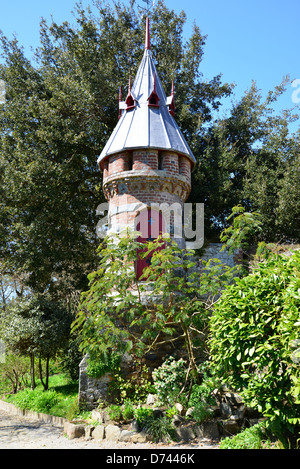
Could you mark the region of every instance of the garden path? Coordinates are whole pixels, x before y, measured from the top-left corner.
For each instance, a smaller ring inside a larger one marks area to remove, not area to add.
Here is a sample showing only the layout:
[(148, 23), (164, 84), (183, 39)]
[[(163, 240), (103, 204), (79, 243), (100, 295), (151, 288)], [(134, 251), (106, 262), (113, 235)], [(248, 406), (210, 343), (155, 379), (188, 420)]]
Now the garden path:
[(22, 416), (12, 415), (8, 411), (0, 410), (0, 449), (161, 449), (165, 448), (170, 449), (176, 448), (181, 449), (215, 449), (219, 446), (209, 440), (198, 440), (194, 443), (186, 444), (167, 445), (150, 443), (140, 444), (135, 444), (115, 442), (104, 440), (100, 443), (93, 440), (88, 441), (83, 438), (81, 439), (69, 440), (64, 436), (62, 427), (55, 426)]

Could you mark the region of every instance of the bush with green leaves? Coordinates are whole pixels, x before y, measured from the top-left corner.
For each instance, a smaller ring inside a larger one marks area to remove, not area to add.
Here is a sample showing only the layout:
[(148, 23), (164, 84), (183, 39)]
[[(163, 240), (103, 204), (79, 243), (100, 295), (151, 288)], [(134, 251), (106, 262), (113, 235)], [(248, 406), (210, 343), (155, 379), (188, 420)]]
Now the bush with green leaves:
[(109, 416), (111, 420), (118, 422), (122, 420), (123, 418), (122, 412), (122, 408), (118, 405), (112, 405), (108, 407), (107, 411)]
[(45, 413), (49, 413), (50, 409), (54, 407), (59, 401), (59, 397), (57, 393), (53, 390), (44, 391), (40, 389), (36, 389), (34, 390), (30, 389), (26, 389), (13, 396), (12, 402), (18, 407), (24, 410), (28, 410)]
[(220, 449), (271, 449), (272, 443), (266, 434), (265, 423), (260, 423), (246, 429), (233, 437), (228, 437), (222, 440), (220, 444)]
[(211, 319), (211, 335), (210, 342), (212, 362), (211, 366), (222, 380), (242, 395), (246, 404), (261, 411), (269, 420), (274, 431), (282, 438), (298, 439), (300, 424), (300, 368), (293, 354), (293, 346), (300, 338), (300, 251), (296, 251), (293, 255), (275, 255), (263, 262), (258, 263), (251, 274), (237, 281), (235, 285), (228, 286), (216, 306)]
[(10, 392), (14, 394), (20, 390), (28, 385), (28, 380), (30, 368), (30, 361), (27, 357), (23, 357), (16, 354), (6, 354), (4, 363), (0, 363), (0, 393), (1, 395), (5, 393)]
[(201, 385), (193, 384), (188, 405), (194, 408), (190, 416), (199, 423), (207, 420), (213, 416), (213, 411), (212, 406), (216, 405), (216, 401), (212, 393), (213, 389), (211, 380), (208, 379), (203, 381)]
[(183, 387), (185, 383), (186, 378), (188, 369), (187, 363), (182, 358), (178, 360), (171, 356), (164, 361), (164, 362), (161, 366), (154, 370), (152, 374), (155, 388), (157, 395), (163, 404), (172, 404), (180, 399), (179, 394)]
[(151, 436), (153, 441), (156, 442), (162, 441), (167, 442), (176, 439), (176, 433), (173, 425), (171, 420), (166, 415), (161, 417), (155, 418), (148, 418), (143, 429), (145, 432)]
[[(118, 236), (107, 237), (99, 247), (99, 269), (89, 275), (89, 290), (83, 294), (77, 316), (71, 329), (80, 335), (82, 353), (94, 353), (100, 356), (112, 350), (121, 354), (127, 352), (133, 354), (138, 361), (147, 353), (169, 344), (180, 347), (184, 344), (188, 352), (189, 372), (195, 381), (197, 379), (196, 355), (206, 347), (205, 339), (207, 334), (210, 303), (208, 297), (219, 293), (223, 285), (234, 278), (236, 271), (223, 265), (212, 266), (208, 264), (203, 268), (201, 284), (199, 280), (199, 273), (195, 267), (194, 252), (180, 249), (176, 242), (160, 237), (144, 244), (137, 241), (137, 233), (128, 230)], [(139, 256), (144, 257), (151, 256), (151, 263), (143, 272), (143, 281), (137, 280), (135, 264)], [(149, 288), (151, 292), (151, 302), (149, 298)], [(148, 301), (144, 300), (148, 294)]]
[(120, 354), (113, 352), (109, 353), (104, 353), (100, 356), (98, 356), (94, 353), (91, 353), (87, 360), (88, 362), (87, 370), (87, 374), (89, 377), (98, 378), (102, 377), (105, 374), (109, 372), (113, 373), (119, 369), (121, 358)]
[(138, 404), (144, 401), (149, 393), (150, 393), (153, 387), (149, 379), (149, 374), (148, 369), (145, 365), (139, 371), (135, 377), (125, 378), (120, 367), (113, 370), (113, 374), (112, 379), (109, 384), (109, 392), (110, 396), (116, 403), (120, 404), (124, 404), (129, 401), (135, 404)]
[(122, 408), (122, 414), (125, 421), (127, 421), (133, 419), (134, 415), (134, 406), (131, 400), (125, 400), (123, 405)]
[(146, 425), (148, 421), (153, 419), (154, 418), (153, 413), (153, 409), (151, 408), (143, 407), (139, 407), (134, 410), (134, 417), (139, 427), (142, 428)]

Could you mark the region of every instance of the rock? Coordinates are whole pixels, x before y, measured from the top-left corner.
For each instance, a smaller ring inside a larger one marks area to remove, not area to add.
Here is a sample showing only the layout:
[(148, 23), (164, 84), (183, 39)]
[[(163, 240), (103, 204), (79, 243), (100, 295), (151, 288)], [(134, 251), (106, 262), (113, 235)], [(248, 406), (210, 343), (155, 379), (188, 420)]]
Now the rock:
[(192, 425), (184, 425), (177, 427), (176, 430), (177, 437), (185, 441), (188, 441), (194, 439), (195, 437), (196, 436)]
[(104, 423), (102, 414), (101, 413), (101, 412), (95, 409), (92, 412), (91, 416), (92, 420), (102, 423)]
[(97, 425), (92, 433), (92, 438), (99, 441), (103, 440), (105, 437), (105, 427), (102, 425)]
[(89, 425), (85, 427), (85, 440), (86, 438), (88, 440), (92, 438), (92, 434), (95, 428), (95, 426), (93, 425)]
[(172, 420), (173, 425), (176, 427), (180, 426), (184, 421), (185, 423), (185, 419), (181, 416), (179, 415), (175, 415)]
[(153, 409), (153, 416), (155, 419), (163, 417), (164, 414), (162, 410), (157, 408)]
[(224, 437), (225, 436), (230, 436), (235, 435), (241, 431), (241, 427), (238, 422), (239, 421), (233, 420), (225, 420), (227, 421), (223, 421), (222, 429)]
[(144, 432), (135, 432), (127, 430), (122, 430), (119, 439), (120, 442), (142, 443), (147, 443), (145, 442), (151, 441), (151, 439), (150, 435), (149, 435)]
[(131, 437), (131, 442), (134, 443), (144, 443), (148, 442), (152, 440), (150, 435), (149, 435), (144, 432), (141, 432), (137, 433), (133, 433), (133, 435)]
[(115, 425), (113, 425), (109, 424), (105, 429), (105, 431), (106, 439), (114, 441), (118, 441), (120, 437), (121, 433), (121, 431), (119, 427)]
[(130, 442), (132, 441), (131, 438), (135, 433), (134, 431), (124, 430), (122, 430), (120, 435), (119, 440), (121, 442)]
[(215, 405), (217, 406), (212, 406), (210, 407), (214, 417), (221, 417), (221, 413), (220, 406), (219, 406)]
[(185, 416), (188, 417), (192, 417), (193, 412), (195, 408), (196, 407), (192, 407), (188, 409), (187, 410)]
[(228, 403), (224, 402), (221, 402), (220, 407), (221, 416), (224, 418), (229, 418), (231, 416), (232, 412), (231, 407)]
[(138, 424), (136, 420), (133, 420), (131, 424), (131, 430), (134, 432), (138, 432), (140, 429)]
[(67, 421), (64, 425), (64, 431), (69, 439), (72, 439), (79, 438), (85, 435), (85, 425), (81, 424), (75, 424), (68, 422)]
[(175, 407), (179, 415), (182, 416), (184, 415), (184, 412), (185, 410), (182, 404), (178, 403), (175, 403)]
[(158, 397), (157, 396), (152, 394), (148, 394), (146, 404), (149, 405), (155, 405), (157, 403), (158, 399)]
[(194, 427), (194, 430), (197, 436), (197, 437), (201, 438), (218, 439), (220, 438), (219, 426), (217, 421), (207, 421), (209, 422), (204, 422)]
[(237, 406), (241, 404), (242, 404), (243, 400), (242, 400), (241, 396), (236, 393), (230, 392), (226, 392), (224, 396), (226, 402), (230, 404), (232, 406)]

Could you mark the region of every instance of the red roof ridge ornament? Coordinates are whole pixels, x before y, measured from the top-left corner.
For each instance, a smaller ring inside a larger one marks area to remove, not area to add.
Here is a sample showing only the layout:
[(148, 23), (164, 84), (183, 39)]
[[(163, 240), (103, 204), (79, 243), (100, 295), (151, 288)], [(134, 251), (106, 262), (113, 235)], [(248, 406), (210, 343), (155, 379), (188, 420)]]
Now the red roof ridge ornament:
[(129, 77), (129, 86), (128, 93), (127, 97), (125, 101), (127, 107), (126, 108), (127, 111), (135, 108), (135, 101), (133, 95), (132, 97), (131, 88), (131, 74)]
[(151, 50), (150, 37), (150, 32), (149, 17), (147, 17), (146, 20), (146, 25), (145, 42), (145, 50)]

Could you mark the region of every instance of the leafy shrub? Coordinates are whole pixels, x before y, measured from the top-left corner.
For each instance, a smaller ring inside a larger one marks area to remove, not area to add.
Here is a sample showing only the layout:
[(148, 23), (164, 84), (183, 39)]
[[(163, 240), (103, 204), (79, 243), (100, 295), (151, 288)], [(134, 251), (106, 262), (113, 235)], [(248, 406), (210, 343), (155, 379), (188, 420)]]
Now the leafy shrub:
[(294, 362), (293, 346), (300, 338), (300, 250), (289, 257), (276, 255), (257, 265), (253, 273), (237, 281), (236, 285), (227, 287), (216, 307), (211, 320), (211, 347), (212, 365), (222, 380), (227, 382), (229, 386), (241, 393), (248, 407), (256, 408), (266, 416), (272, 424), (274, 431), (289, 439), (293, 435), (296, 442), (300, 424), (300, 385), (300, 370), (299, 363)]
[(123, 408), (123, 412), (122, 410), (123, 417), (125, 421), (132, 419), (134, 416), (134, 407), (132, 402), (128, 400), (127, 399), (124, 403)]
[(220, 449), (269, 449), (271, 446), (271, 441), (266, 437), (263, 424), (257, 424), (232, 437), (228, 437), (222, 440), (220, 444)]
[(184, 384), (187, 372), (187, 368), (186, 363), (183, 359), (176, 360), (171, 356), (165, 360), (165, 362), (152, 373), (155, 389), (157, 394), (159, 398), (163, 403), (167, 404), (176, 402), (178, 395)]
[(154, 442), (163, 441), (167, 441), (176, 439), (175, 430), (170, 419), (166, 416), (156, 418), (150, 418), (146, 419), (145, 425), (144, 427), (144, 431), (151, 436)]
[(139, 407), (134, 410), (134, 417), (136, 420), (139, 427), (143, 428), (147, 423), (148, 422), (154, 418), (153, 415), (153, 409), (144, 407)]
[(107, 409), (110, 419), (116, 421), (118, 421), (117, 422), (122, 420), (123, 416), (121, 407), (117, 405), (112, 405)]
[(212, 394), (212, 390), (213, 390), (210, 386), (210, 385), (205, 382), (204, 382), (200, 385), (194, 384), (192, 388), (191, 395), (189, 401), (189, 406), (195, 406), (200, 403), (205, 403), (208, 405), (215, 405), (216, 403), (214, 396)]
[(152, 385), (148, 377), (149, 374), (148, 369), (145, 365), (139, 374), (135, 378), (125, 379), (122, 375), (120, 367), (114, 372), (113, 379), (109, 384), (109, 390), (110, 394), (114, 397), (115, 401), (122, 404), (130, 400), (133, 404), (138, 404), (144, 401), (147, 396), (152, 389)]
[(168, 408), (165, 412), (167, 417), (170, 419), (171, 419), (178, 414), (178, 410), (177, 410), (176, 406), (175, 406)]
[(213, 410), (204, 402), (198, 402), (194, 407), (193, 412), (192, 410), (191, 416), (197, 423), (201, 423), (205, 421), (210, 419), (213, 415)]
[(45, 391), (38, 389), (33, 390), (29, 389), (24, 389), (26, 390), (21, 391), (11, 398), (9, 400), (13, 402), (16, 406), (24, 410), (28, 410), (45, 413), (48, 413), (53, 406), (57, 404), (59, 398), (56, 392), (51, 390)]
[(27, 385), (28, 385), (28, 379), (30, 368), (30, 360), (26, 357), (19, 356), (15, 354), (7, 354), (5, 358), (5, 362), (0, 364), (0, 394), (5, 393), (10, 391), (14, 394)]
[(95, 378), (99, 378), (110, 371), (112, 373), (117, 371), (120, 365), (121, 355), (117, 353), (112, 352), (108, 354), (102, 354), (101, 356), (97, 356), (94, 354), (90, 354), (88, 361), (87, 373), (89, 377)]
[(43, 392), (45, 391), (40, 391), (35, 400), (33, 406), (35, 411), (39, 412), (48, 413), (53, 406), (56, 405), (59, 399), (57, 393), (54, 391), (48, 390), (50, 391)]
[(156, 441), (175, 439), (175, 431), (171, 421), (171, 415), (165, 415), (161, 417), (157, 417), (154, 413), (153, 409), (144, 407), (139, 407), (134, 410), (134, 416), (136, 420), (139, 427), (141, 428), (152, 437), (153, 441), (158, 442)]

